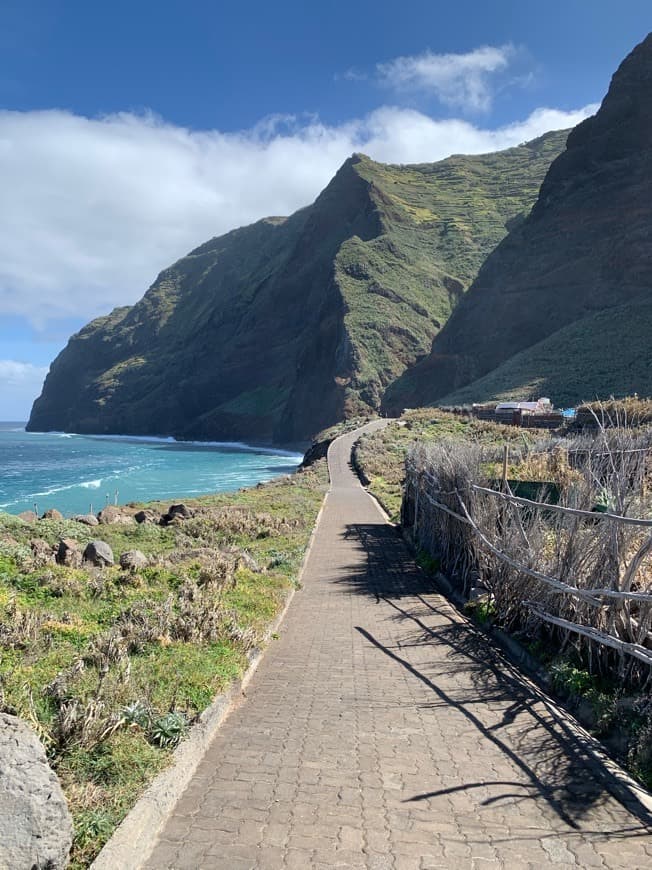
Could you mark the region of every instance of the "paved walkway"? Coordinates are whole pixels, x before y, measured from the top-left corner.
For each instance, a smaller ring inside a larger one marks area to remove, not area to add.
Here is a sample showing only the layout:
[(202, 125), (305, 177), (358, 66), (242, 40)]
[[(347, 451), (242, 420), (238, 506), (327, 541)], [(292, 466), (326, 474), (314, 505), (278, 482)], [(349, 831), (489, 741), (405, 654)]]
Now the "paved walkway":
[(227, 719), (163, 831), (147, 870), (352, 868), (419, 870), (430, 868), (652, 868), (652, 828), (646, 827), (642, 807), (619, 796), (610, 774), (589, 756), (571, 729), (552, 716), (547, 702), (438, 595), (431, 593), (397, 534), (354, 478), (348, 462), (355, 434), (337, 440), (329, 453), (332, 483), (304, 576), (304, 589), (295, 596), (278, 641), (273, 642), (249, 686), (246, 699)]

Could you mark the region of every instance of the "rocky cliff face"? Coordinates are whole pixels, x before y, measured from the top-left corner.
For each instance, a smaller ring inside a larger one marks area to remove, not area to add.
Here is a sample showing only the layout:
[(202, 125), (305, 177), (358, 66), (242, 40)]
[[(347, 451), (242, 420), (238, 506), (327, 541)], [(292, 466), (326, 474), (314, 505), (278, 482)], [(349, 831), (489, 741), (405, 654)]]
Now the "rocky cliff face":
[[(619, 307), (620, 321), (623, 311), (648, 311), (652, 282), (652, 34), (623, 61), (597, 114), (581, 124), (569, 134), (566, 150), (552, 163), (530, 216), (504, 239), (483, 265), (476, 280), (434, 343), (430, 355), (393, 385), (386, 399), (387, 407), (424, 404), (444, 396), (495, 369), (506, 360), (574, 323), (572, 342), (554, 341), (558, 356), (540, 373), (546, 389), (579, 399), (592, 396), (595, 384), (590, 371), (578, 378), (576, 361), (589, 360), (595, 324), (594, 314)], [(652, 374), (649, 369), (649, 348), (625, 342), (621, 350), (628, 361), (624, 388), (616, 376), (600, 380), (601, 388), (613, 393), (634, 386), (641, 392), (652, 393)], [(506, 387), (506, 378), (518, 392), (517, 365), (493, 381), (493, 392)], [(473, 385), (464, 391), (465, 400), (487, 398), (487, 381), (474, 394)], [(537, 384), (535, 357), (527, 358), (529, 384)]]
[(553, 133), (507, 152), (475, 157), (453, 157), (439, 163), (405, 167), (380, 165), (359, 154), (348, 160), (313, 205), (287, 218), (270, 218), (207, 242), (163, 272), (139, 303), (94, 321), (74, 336), (52, 365), (40, 398), (35, 402), (28, 429), (100, 433), (164, 434), (203, 439), (246, 439), (285, 442), (303, 440), (341, 418), (379, 409), (387, 385), (429, 351), (433, 339), (493, 248), (530, 208), (551, 161), (562, 151), (566, 133)]

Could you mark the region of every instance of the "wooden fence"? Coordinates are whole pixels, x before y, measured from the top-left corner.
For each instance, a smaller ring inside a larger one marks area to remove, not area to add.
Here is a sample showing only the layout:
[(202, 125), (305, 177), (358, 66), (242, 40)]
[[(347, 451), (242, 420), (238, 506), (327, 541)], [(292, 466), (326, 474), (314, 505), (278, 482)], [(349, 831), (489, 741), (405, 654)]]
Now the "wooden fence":
[[(585, 645), (590, 662), (595, 661), (604, 669), (624, 673), (626, 656), (630, 673), (632, 660), (652, 668), (652, 524), (643, 487), (626, 505), (636, 505), (644, 515), (634, 516), (515, 496), (506, 478), (506, 463), (500, 489), (481, 480), (482, 456), (477, 448), (448, 448), (415, 448), (408, 457), (402, 515), (403, 527), (418, 547), (439, 561), (442, 570), (467, 598), (473, 592), (484, 594), (503, 624), (530, 637), (540, 636), (543, 625), (564, 646), (573, 636)], [(627, 477), (629, 489), (636, 476), (631, 469), (646, 468), (647, 450), (622, 451), (620, 459), (607, 450), (607, 462), (613, 473)]]

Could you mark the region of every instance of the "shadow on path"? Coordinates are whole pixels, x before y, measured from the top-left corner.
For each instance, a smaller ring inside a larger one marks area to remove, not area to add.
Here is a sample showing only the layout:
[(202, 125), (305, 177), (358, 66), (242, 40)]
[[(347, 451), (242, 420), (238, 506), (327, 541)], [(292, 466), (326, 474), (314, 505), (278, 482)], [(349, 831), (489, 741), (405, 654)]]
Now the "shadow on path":
[(502, 786), (503, 792), (482, 801), (479, 808), (505, 801), (542, 800), (570, 830), (586, 831), (582, 823), (594, 808), (614, 797), (641, 823), (630, 827), (611, 826), (597, 833), (607, 836), (648, 836), (652, 830), (652, 814), (591, 751), (592, 742), (559, 715), (546, 695), (526, 680), (485, 635), (459, 617), (445, 599), (433, 592), (433, 581), (419, 570), (397, 530), (388, 524), (357, 524), (348, 526), (343, 537), (358, 540), (361, 560), (347, 569), (341, 579), (334, 580), (346, 593), (373, 596), (377, 603), (391, 608), (390, 642), (382, 640), (360, 625), (355, 628), (366, 641), (421, 683), (435, 698), (423, 705), (423, 709), (452, 708), (477, 730), (479, 739), (491, 743), (523, 777), (523, 781), (496, 781), (468, 782), (411, 796), (407, 802), (425, 801), (436, 796), (488, 786)]

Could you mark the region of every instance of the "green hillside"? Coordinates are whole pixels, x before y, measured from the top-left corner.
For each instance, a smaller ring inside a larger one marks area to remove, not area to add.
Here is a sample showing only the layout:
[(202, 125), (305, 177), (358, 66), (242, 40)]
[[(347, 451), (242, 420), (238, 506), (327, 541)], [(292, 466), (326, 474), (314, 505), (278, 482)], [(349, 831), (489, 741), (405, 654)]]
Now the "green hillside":
[(72, 338), (52, 366), (29, 422), (29, 429), (106, 433), (169, 434), (187, 438), (298, 441), (344, 417), (378, 411), (386, 386), (429, 351), (433, 339), (477, 273), (485, 257), (529, 210), (551, 161), (562, 151), (567, 134), (559, 131), (501, 153), (468, 157), (455, 156), (438, 163), (413, 166), (385, 166), (359, 154), (349, 158), (314, 204), (287, 218), (270, 218), (207, 242), (163, 272), (139, 303), (92, 322)]
[[(581, 123), (569, 135), (565, 151), (552, 163), (531, 214), (508, 235), (485, 260), (475, 281), (433, 344), (430, 355), (394, 383), (384, 402), (388, 411), (438, 400), (492, 372), (510, 359), (507, 389), (518, 375), (516, 354), (531, 348), (570, 324), (576, 324), (578, 337), (587, 332), (593, 314), (649, 299), (652, 286), (652, 104), (650, 86), (652, 79), (652, 33), (623, 61), (597, 114)], [(546, 390), (555, 396), (584, 394), (592, 387), (588, 373), (580, 372), (569, 346), (554, 344), (560, 356), (555, 360), (526, 355), (529, 364), (539, 363), (527, 377), (545, 378)], [(619, 362), (616, 358), (613, 378), (606, 373), (599, 382), (601, 391), (608, 393), (620, 391)], [(640, 393), (649, 389), (649, 381), (641, 368), (641, 381), (632, 376), (631, 386)]]
[(641, 395), (652, 395), (652, 357), (650, 353), (650, 329), (652, 325), (652, 299), (642, 299), (589, 316), (560, 330), (532, 347), (517, 354), (487, 375), (464, 388), (443, 397), (438, 403), (446, 405), (545, 396), (551, 397), (558, 406), (569, 406), (598, 397), (631, 395), (638, 391)]

